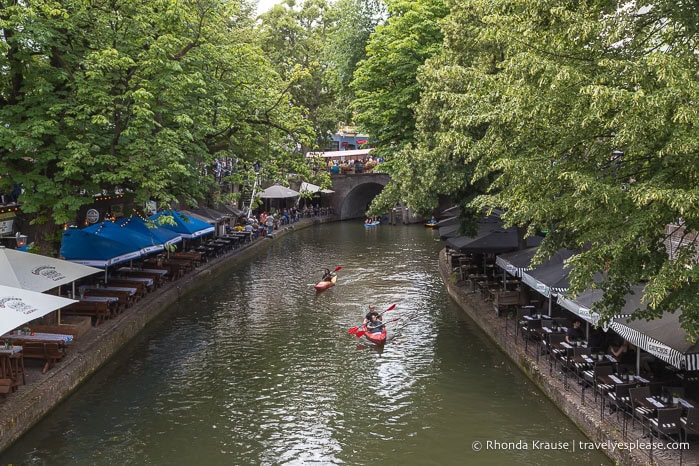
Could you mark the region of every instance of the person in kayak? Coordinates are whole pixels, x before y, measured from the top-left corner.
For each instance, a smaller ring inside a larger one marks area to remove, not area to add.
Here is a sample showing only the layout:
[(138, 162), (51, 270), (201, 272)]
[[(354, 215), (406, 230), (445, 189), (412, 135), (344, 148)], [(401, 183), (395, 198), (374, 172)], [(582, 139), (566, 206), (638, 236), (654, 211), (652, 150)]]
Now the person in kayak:
[(379, 315), (374, 312), (373, 314), (371, 313), (370, 321), (366, 323), (366, 328), (369, 333), (380, 333), (382, 330), (383, 323)]
[(329, 282), (332, 281), (332, 277), (335, 275), (334, 272), (332, 272), (327, 268), (324, 269), (324, 274), (321, 280), (321, 281), (325, 281)]
[(374, 317), (379, 321), (381, 321), (382, 317), (382, 316), (378, 314), (375, 310), (375, 306), (374, 305), (370, 305), (369, 307), (369, 311), (366, 315), (363, 324), (367, 325), (365, 324), (371, 323)]

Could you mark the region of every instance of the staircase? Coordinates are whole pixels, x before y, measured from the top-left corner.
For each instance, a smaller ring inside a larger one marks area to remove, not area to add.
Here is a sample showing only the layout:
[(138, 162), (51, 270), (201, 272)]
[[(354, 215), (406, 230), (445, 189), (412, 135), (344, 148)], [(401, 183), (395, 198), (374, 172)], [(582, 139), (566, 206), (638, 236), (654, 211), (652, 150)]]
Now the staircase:
[(251, 206), (259, 190), (260, 180), (260, 176), (259, 172), (252, 172), (254, 173), (252, 182), (249, 180), (247, 184), (242, 187), (241, 194), (240, 204), (242, 212), (247, 216), (249, 216), (251, 212)]

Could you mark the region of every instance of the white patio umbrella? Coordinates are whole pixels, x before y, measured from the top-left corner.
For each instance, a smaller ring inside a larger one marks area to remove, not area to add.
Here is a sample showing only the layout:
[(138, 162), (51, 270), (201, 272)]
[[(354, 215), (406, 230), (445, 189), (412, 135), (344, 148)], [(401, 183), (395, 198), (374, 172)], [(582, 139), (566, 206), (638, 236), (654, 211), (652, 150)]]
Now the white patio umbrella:
[(286, 187), (276, 184), (265, 189), (260, 195), (261, 198), (268, 199), (282, 199), (295, 197), (300, 195), (300, 193), (296, 191)]
[(83, 277), (102, 272), (102, 270), (68, 261), (41, 255), (0, 247), (0, 285), (25, 289), (38, 292), (46, 291), (62, 285), (71, 283)]
[(300, 188), (300, 192), (302, 193), (304, 192), (315, 193), (319, 192), (327, 194), (334, 193), (334, 191), (333, 190), (325, 189), (321, 189), (321, 187), (311, 183), (306, 182), (302, 182)]
[(53, 295), (41, 293), (19, 288), (0, 285), (0, 335), (4, 334), (28, 322), (41, 317), (49, 313), (75, 302), (75, 300), (59, 297)]

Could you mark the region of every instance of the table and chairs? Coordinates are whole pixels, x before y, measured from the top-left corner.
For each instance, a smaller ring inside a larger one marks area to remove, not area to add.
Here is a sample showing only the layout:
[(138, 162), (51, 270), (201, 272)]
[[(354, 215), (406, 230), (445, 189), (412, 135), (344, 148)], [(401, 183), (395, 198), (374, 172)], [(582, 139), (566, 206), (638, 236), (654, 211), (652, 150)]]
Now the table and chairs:
[[(63, 358), (66, 354), (67, 347), (74, 339), (73, 335), (66, 334), (62, 334), (33, 332), (29, 334), (24, 332), (6, 334), (1, 336), (0, 340), (9, 341), (13, 349), (16, 345), (21, 348), (18, 352), (9, 355), (11, 362), (17, 372), (21, 368), (24, 374), (24, 359), (38, 359), (44, 362), (42, 373), (44, 373), (54, 366), (55, 363)], [(12, 362), (12, 357), (18, 360)]]
[(65, 307), (60, 311), (65, 315), (89, 316), (92, 320), (93, 325), (98, 326), (108, 319), (115, 316), (118, 312), (119, 298), (114, 296), (83, 296), (80, 300)]

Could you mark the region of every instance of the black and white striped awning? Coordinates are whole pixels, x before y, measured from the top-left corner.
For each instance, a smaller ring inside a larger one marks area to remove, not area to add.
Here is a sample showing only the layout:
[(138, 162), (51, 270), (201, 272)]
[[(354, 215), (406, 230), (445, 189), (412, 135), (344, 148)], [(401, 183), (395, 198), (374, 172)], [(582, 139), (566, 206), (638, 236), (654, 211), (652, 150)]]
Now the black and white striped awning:
[(556, 253), (547, 261), (529, 270), (522, 273), (522, 281), (529, 286), (547, 298), (561, 293), (565, 293), (569, 287), (568, 276), (569, 271), (565, 266), (565, 261), (575, 253), (570, 250), (561, 250)]
[(693, 371), (699, 370), (699, 343), (686, 341), (686, 333), (681, 327), (679, 323), (680, 311), (675, 313), (666, 313), (659, 319), (650, 321), (640, 320), (618, 319), (611, 323), (610, 327), (621, 336), (641, 349), (679, 369)]
[(588, 308), (579, 304), (578, 302), (573, 299), (567, 298), (562, 294), (557, 295), (557, 303), (562, 307), (566, 309), (579, 317), (584, 320), (596, 326), (599, 322), (600, 316), (597, 312), (592, 311)]
[[(600, 318), (600, 314), (592, 310), (594, 304), (603, 298), (603, 290), (595, 288), (584, 291), (574, 298), (559, 294), (557, 300), (558, 304), (575, 314), (584, 320), (598, 326)], [(641, 307), (646, 307), (641, 305), (640, 300), (643, 292), (643, 288), (641, 285), (632, 287), (631, 292), (625, 296), (625, 303), (618, 313), (612, 319), (620, 319), (628, 317)]]
[(638, 331), (617, 322), (612, 322), (610, 327), (623, 338), (636, 346), (679, 369), (685, 369), (686, 365), (683, 354), (656, 340)]
[(530, 248), (509, 253), (501, 254), (496, 256), (496, 265), (497, 265), (511, 275), (517, 277), (522, 277), (522, 273), (531, 270), (530, 264), (533, 257), (538, 249), (538, 245), (537, 247)]

